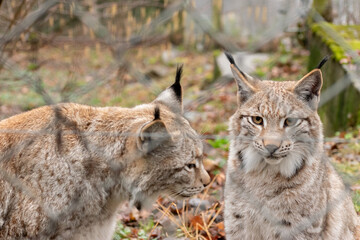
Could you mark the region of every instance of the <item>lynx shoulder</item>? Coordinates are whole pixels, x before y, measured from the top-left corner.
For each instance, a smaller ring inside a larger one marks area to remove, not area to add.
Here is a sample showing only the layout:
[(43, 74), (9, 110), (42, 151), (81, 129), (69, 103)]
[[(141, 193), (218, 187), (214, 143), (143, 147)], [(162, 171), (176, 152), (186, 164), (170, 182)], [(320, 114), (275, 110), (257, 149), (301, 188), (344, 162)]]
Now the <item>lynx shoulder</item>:
[(43, 107), (0, 121), (0, 239), (111, 239), (116, 224), (116, 211), (121, 202), (128, 201), (138, 208), (149, 205), (161, 194), (177, 197), (189, 197), (200, 192), (209, 181), (209, 176), (204, 169), (201, 159), (203, 149), (201, 141), (197, 134), (182, 115), (182, 91), (180, 80), (182, 68), (178, 68), (175, 83), (159, 95), (153, 102), (132, 108), (109, 107), (99, 108), (69, 103)]
[(322, 84), (322, 74), (319, 68), (312, 71), (298, 81), (286, 81), (282, 82), (268, 81), (261, 81), (251, 77), (241, 71), (236, 65), (231, 55), (227, 54), (238, 88), (238, 109), (230, 120), (230, 130), (231, 140), (225, 191), (225, 227), (227, 238), (231, 240), (240, 239), (321, 239), (325, 240), (356, 239), (356, 230), (359, 226), (359, 221), (349, 194), (340, 178), (326, 157), (324, 156), (322, 126), (317, 110)]

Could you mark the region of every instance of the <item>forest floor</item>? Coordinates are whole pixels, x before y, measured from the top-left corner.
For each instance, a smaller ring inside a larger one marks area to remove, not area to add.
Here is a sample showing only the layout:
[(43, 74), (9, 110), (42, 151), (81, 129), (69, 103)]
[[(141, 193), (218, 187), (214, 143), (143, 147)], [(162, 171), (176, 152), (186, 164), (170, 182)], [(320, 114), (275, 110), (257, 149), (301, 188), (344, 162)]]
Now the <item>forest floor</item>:
[[(125, 58), (126, 63), (122, 70), (108, 77), (108, 66), (114, 61), (111, 53), (107, 49), (89, 47), (64, 45), (41, 48), (34, 61), (34, 56), (27, 52), (14, 53), (11, 58), (20, 68), (41, 78), (44, 87), (55, 102), (72, 101), (97, 106), (113, 106), (132, 107), (138, 104), (152, 101), (159, 92), (172, 84), (175, 74), (177, 63), (184, 63), (184, 72), (182, 81), (186, 116), (191, 121), (192, 125), (204, 138), (205, 166), (212, 178), (212, 182), (205, 192), (185, 201), (173, 201), (167, 198), (159, 198), (152, 212), (141, 212), (130, 210), (126, 204), (119, 211), (119, 222), (113, 239), (187, 239), (225, 239), (223, 219), (223, 193), (229, 144), (228, 135), (228, 119), (236, 111), (236, 87), (233, 81), (219, 86), (215, 81), (217, 74), (214, 62), (215, 57), (219, 55), (220, 51), (209, 51), (201, 53), (167, 45), (154, 46), (128, 52)], [(335, 136), (327, 136), (325, 146), (328, 156), (347, 184), (351, 188), (356, 209), (360, 214), (360, 126), (341, 132), (337, 132)], [(20, 112), (46, 104), (41, 96), (35, 92), (29, 84), (11, 71), (1, 70), (0, 85), (0, 117), (5, 118)], [(254, 74), (263, 79), (286, 80), (297, 80), (307, 73), (307, 51), (298, 46), (294, 46), (289, 53), (283, 49), (270, 53), (269, 60), (258, 65)]]

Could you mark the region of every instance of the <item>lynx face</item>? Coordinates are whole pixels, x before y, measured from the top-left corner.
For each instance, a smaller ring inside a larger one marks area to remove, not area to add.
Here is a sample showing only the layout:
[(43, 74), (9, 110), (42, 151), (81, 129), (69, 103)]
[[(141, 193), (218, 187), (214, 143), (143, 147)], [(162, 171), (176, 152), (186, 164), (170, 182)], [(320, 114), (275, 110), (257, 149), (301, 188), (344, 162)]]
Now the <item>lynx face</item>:
[(138, 208), (142, 205), (147, 205), (156, 197), (163, 194), (178, 198), (187, 198), (201, 192), (204, 188), (210, 182), (210, 178), (205, 169), (202, 162), (203, 154), (203, 146), (201, 140), (196, 132), (191, 127), (187, 119), (182, 116), (182, 95), (179, 83), (181, 73), (181, 69), (178, 69), (177, 78), (177, 82), (158, 96), (154, 102), (148, 105), (143, 105), (138, 107), (139, 110), (143, 108), (155, 108), (154, 119), (144, 124), (138, 132), (137, 147), (143, 157), (136, 161), (136, 166), (143, 166), (143, 171), (137, 171), (132, 174), (137, 185), (134, 189), (132, 194), (133, 198), (132, 201)]
[(160, 195), (166, 195), (177, 198), (185, 198), (190, 197), (201, 192), (204, 188), (210, 182), (210, 178), (205, 169), (202, 162), (203, 154), (203, 145), (198, 135), (190, 126), (187, 120), (181, 117), (177, 116), (163, 108), (160, 107), (160, 118), (166, 128), (165, 132), (159, 133), (165, 135), (157, 147), (144, 155), (144, 156), (133, 163), (137, 166), (142, 166), (143, 171), (135, 170), (132, 175), (135, 183), (137, 183), (136, 187), (132, 187), (133, 203), (138, 208), (145, 204), (147, 208), (153, 200)]
[(320, 70), (315, 70), (311, 72), (298, 82), (289, 81), (285, 82), (263, 81), (255, 79), (239, 71), (234, 64), (232, 69), (238, 84), (239, 89), (238, 96), (238, 108), (236, 113), (232, 117), (230, 121), (230, 129), (235, 139), (232, 143), (232, 153), (238, 155), (246, 172), (268, 170), (277, 172), (286, 177), (291, 177), (305, 164), (311, 164), (313, 152), (319, 147), (322, 141), (322, 124), (316, 111), (320, 88), (322, 84), (322, 78)]

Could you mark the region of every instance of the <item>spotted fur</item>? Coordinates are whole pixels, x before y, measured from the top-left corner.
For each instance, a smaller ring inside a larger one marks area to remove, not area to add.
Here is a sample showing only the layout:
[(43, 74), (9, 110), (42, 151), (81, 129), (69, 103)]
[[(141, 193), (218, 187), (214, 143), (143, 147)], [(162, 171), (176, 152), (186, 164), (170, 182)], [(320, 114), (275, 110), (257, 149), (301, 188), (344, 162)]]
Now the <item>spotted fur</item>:
[(225, 228), (228, 239), (233, 240), (244, 239), (248, 240), (273, 239), (296, 239), (351, 240), (356, 239), (355, 234), (359, 224), (350, 196), (342, 181), (328, 160), (324, 155), (323, 146), (322, 124), (317, 113), (317, 107), (320, 97), (320, 91), (322, 84), (322, 75), (320, 69), (315, 69), (298, 81), (286, 81), (282, 82), (268, 81), (261, 81), (250, 77), (239, 71), (233, 60), (229, 58), (234, 76), (238, 85), (238, 109), (230, 120), (230, 133), (232, 137), (230, 147), (225, 190)]
[(180, 78), (178, 69), (176, 80), (177, 92), (171, 87), (164, 91), (154, 102), (131, 108), (110, 107), (98, 108), (70, 103), (42, 107), (10, 118), (0, 122), (0, 239), (90, 239), (99, 240), (112, 238), (116, 220), (116, 210), (122, 202), (128, 201), (139, 209), (148, 206), (160, 195), (169, 195), (181, 198), (190, 197), (202, 191), (210, 179), (202, 164), (202, 144), (196, 132), (191, 128), (189, 123), (182, 115), (182, 106), (179, 97)]

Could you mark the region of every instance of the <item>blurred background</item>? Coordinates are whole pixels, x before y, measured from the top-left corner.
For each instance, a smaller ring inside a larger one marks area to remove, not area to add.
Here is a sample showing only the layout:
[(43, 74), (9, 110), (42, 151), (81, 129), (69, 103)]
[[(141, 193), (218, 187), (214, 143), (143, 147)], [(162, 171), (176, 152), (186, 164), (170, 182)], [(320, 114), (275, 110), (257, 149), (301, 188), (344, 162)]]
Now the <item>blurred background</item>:
[(233, 54), (239, 67), (246, 72), (261, 79), (284, 80), (297, 80), (316, 67), (324, 56), (332, 55), (323, 68), (324, 79), (319, 112), (323, 121), (326, 138), (326, 150), (331, 160), (351, 189), (356, 209), (360, 211), (360, 0), (240, 0), (72, 0), (2, 0), (0, 6), (0, 119), (40, 106), (62, 102), (74, 102), (98, 106), (114, 106), (131, 107), (151, 101), (164, 89), (173, 83), (177, 64), (184, 64), (184, 75), (183, 79), (185, 115), (204, 139), (206, 157), (205, 165), (213, 178), (213, 182), (206, 192), (190, 200), (173, 202), (169, 199), (159, 199), (154, 211), (147, 213), (140, 213), (125, 206), (119, 211), (119, 223), (113, 239), (225, 239), (222, 214), (223, 206), (222, 195), (229, 143), (227, 129), (228, 118), (236, 111), (236, 87), (227, 61), (223, 54), (225, 50)]

